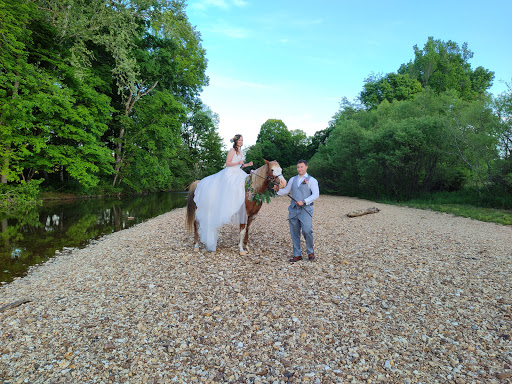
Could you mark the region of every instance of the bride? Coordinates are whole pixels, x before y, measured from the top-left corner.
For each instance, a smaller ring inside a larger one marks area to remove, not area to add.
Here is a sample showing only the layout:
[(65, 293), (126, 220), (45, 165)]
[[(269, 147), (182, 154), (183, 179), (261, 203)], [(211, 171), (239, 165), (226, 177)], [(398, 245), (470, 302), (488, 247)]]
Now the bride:
[(245, 181), (248, 174), (242, 170), (243, 167), (252, 166), (252, 162), (244, 163), (244, 155), (241, 149), (243, 142), (243, 135), (237, 134), (229, 141), (233, 142), (233, 148), (229, 150), (226, 160), (226, 168), (217, 173), (202, 179), (196, 187), (194, 201), (197, 207), (196, 215), (196, 219), (199, 224), (198, 231), (201, 241), (205, 244), (207, 251), (215, 251), (218, 237), (218, 231), (221, 226), (231, 221), (243, 224), (247, 223), (247, 217), (245, 207)]

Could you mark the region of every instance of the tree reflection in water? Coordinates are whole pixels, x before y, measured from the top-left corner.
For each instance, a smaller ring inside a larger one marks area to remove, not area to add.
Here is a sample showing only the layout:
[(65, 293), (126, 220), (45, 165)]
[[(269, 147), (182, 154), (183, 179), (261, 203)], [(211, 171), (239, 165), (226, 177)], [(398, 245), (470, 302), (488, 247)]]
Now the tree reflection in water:
[(65, 247), (83, 247), (91, 240), (116, 231), (122, 230), (156, 216), (186, 205), (186, 193), (176, 192), (164, 192), (145, 195), (124, 197), (120, 199), (112, 198), (49, 202), (24, 213), (16, 217), (0, 217), (0, 282), (6, 283), (12, 281), (16, 277), (24, 275), (30, 266), (43, 262), (54, 256), (57, 250), (61, 250)]

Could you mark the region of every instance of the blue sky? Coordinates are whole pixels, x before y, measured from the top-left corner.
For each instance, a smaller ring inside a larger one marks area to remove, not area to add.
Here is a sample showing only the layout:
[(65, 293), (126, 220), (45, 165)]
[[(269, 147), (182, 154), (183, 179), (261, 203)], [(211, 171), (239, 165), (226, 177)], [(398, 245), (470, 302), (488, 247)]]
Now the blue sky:
[(203, 102), (219, 115), (219, 132), (227, 146), (231, 136), (240, 132), (244, 137), (244, 146), (254, 144), (261, 125), (269, 118), (281, 119), (290, 130), (301, 129), (309, 136), (326, 127), (334, 114), (338, 111), (342, 96), (352, 100), (358, 96), (369, 74), (396, 72), (400, 65), (413, 59), (413, 45), (423, 48), (429, 36), (445, 41), (452, 40), (461, 46), (466, 41), (474, 56), (470, 61), (473, 69), (480, 66), (495, 72), (495, 79), (491, 92), (496, 95), (507, 89), (503, 82), (512, 82), (512, 57), (510, 23), (512, 4), (511, 0), (465, 1), (368, 1), (320, 0), (316, 1), (290, 0), (188, 0), (187, 14), (191, 23), (201, 34), (208, 61), (207, 73), (211, 82), (201, 95)]

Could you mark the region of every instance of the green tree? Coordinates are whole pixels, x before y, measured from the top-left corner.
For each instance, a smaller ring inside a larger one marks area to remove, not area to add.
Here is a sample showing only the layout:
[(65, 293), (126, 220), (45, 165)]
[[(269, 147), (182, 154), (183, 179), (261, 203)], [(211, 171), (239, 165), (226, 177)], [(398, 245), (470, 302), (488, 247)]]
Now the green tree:
[(422, 192), (431, 192), (434, 188), (434, 183), (439, 178), (440, 164), (443, 148), (442, 137), (443, 119), (435, 116), (402, 116), (401, 121), (388, 120), (380, 129), (368, 132), (361, 146), (361, 153), (365, 153), (358, 163), (358, 172), (361, 176), (361, 188), (376, 195), (385, 195), (403, 198), (412, 196)]
[(118, 89), (123, 97), (124, 105), (124, 114), (117, 138), (116, 159), (116, 174), (128, 160), (123, 152), (123, 143), (129, 140), (132, 133), (126, 130), (136, 130), (136, 126), (128, 122), (135, 104), (140, 98), (160, 89), (166, 89), (171, 90), (174, 97), (185, 105), (191, 106), (204, 85), (208, 82), (205, 72), (206, 66), (205, 52), (201, 45), (200, 35), (190, 24), (185, 13), (185, 1), (161, 1), (140, 0), (136, 2), (140, 17), (134, 20), (139, 23), (139, 35), (135, 36), (134, 43), (136, 47), (133, 53), (133, 57), (127, 56), (127, 62), (132, 65), (124, 72), (124, 61), (115, 66), (121, 71), (118, 80)]
[(490, 103), (486, 100), (467, 101), (456, 98), (451, 91), (441, 95), (448, 120), (448, 128), (449, 136), (446, 138), (450, 141), (452, 150), (457, 156), (469, 168), (472, 181), (477, 188), (482, 187), (486, 188), (492, 178), (493, 164), (499, 157), (500, 124), (498, 119), (490, 107)]
[(495, 184), (505, 189), (508, 193), (512, 192), (512, 82), (507, 84), (507, 90), (495, 98), (494, 105), (499, 124), (499, 134), (500, 138), (499, 143), (499, 158), (496, 163), (494, 172), (493, 181)]
[(263, 164), (263, 159), (272, 160), (277, 160), (283, 168), (296, 165), (297, 161), (307, 157), (311, 139), (301, 130), (296, 130), (290, 131), (281, 119), (269, 119), (261, 126), (260, 131), (257, 137), (256, 144), (250, 147), (247, 152), (247, 159), (257, 164)]
[(407, 198), (421, 193), (461, 188), (465, 181), (477, 181), (482, 184), (490, 181), (493, 160), (497, 155), (495, 148), (498, 142), (497, 121), (484, 100), (464, 101), (453, 91), (438, 96), (432, 90), (424, 90), (413, 99), (390, 103), (385, 100), (377, 108), (370, 110), (361, 110), (347, 118), (338, 120), (330, 136), (311, 161), (311, 169), (318, 177), (323, 190), (351, 195), (388, 196)]
[(260, 131), (257, 137), (256, 143), (263, 143), (267, 141), (273, 143), (277, 145), (283, 146), (291, 141), (292, 134), (282, 120), (278, 119), (269, 119), (261, 126)]
[(507, 160), (512, 159), (512, 82), (506, 84), (507, 90), (494, 99), (494, 108), (499, 121), (501, 125), (500, 151), (501, 157)]
[(256, 140), (256, 144), (247, 150), (247, 159), (254, 162), (256, 164), (263, 164), (263, 159), (272, 160), (278, 160), (283, 169), (291, 164), (292, 134), (282, 120), (278, 119), (268, 119), (261, 127)]
[(127, 185), (136, 192), (165, 190), (170, 188), (174, 181), (174, 173), (170, 166), (169, 159), (176, 156), (181, 142), (180, 138), (181, 124), (185, 117), (185, 109), (182, 103), (178, 102), (169, 91), (157, 91), (150, 97), (142, 99), (134, 110), (128, 123), (136, 125), (127, 130), (128, 135), (124, 150), (124, 158), (126, 163), (119, 173), (119, 182)]
[(192, 164), (194, 172), (194, 179), (199, 179), (219, 171), (224, 166), (225, 162), (224, 144), (222, 143), (222, 139), (218, 133), (218, 115), (205, 105), (199, 102), (191, 109), (186, 123), (182, 128), (182, 134), (183, 142), (189, 152), (190, 159), (193, 159)]
[[(7, 149), (4, 153), (4, 179), (29, 181), (37, 174), (67, 173), (70, 177), (87, 187), (97, 185), (100, 175), (110, 172), (110, 151), (98, 140), (104, 134), (111, 111), (108, 98), (96, 92), (94, 87), (98, 79), (89, 72), (81, 72), (80, 77), (69, 63), (72, 54), (62, 43), (59, 31), (51, 24), (49, 12), (35, 8), (32, 3), (22, 3), (20, 8), (28, 12), (27, 19), (20, 18), (16, 23), (22, 23), (28, 32), (22, 34), (15, 52), (12, 47), (6, 47), (9, 52), (18, 58), (22, 58), (24, 62), (17, 60), (6, 61), (1, 74), (7, 81), (0, 85), (0, 95), (3, 100), (1, 111), (2, 133), (3, 142)], [(5, 7), (1, 10), (15, 19), (18, 15), (18, 6), (10, 3), (11, 7)]]
[[(135, 0), (128, 3), (118, 0), (106, 4), (101, 0), (93, 0), (85, 3), (78, 0), (49, 0), (46, 5), (54, 16), (54, 20), (74, 55), (74, 62), (77, 68), (86, 68), (91, 66), (110, 88), (103, 87), (112, 101), (115, 110), (107, 132), (103, 138), (115, 155), (113, 185), (120, 185), (124, 181), (131, 189), (135, 184), (125, 177), (128, 173), (127, 166), (132, 172), (134, 163), (140, 163), (141, 153), (136, 149), (138, 142), (148, 131), (140, 133), (137, 118), (144, 113), (136, 110), (142, 100), (148, 99), (143, 108), (147, 108), (147, 102), (162, 106), (180, 102), (186, 109), (194, 104), (201, 89), (208, 81), (205, 73), (206, 61), (199, 34), (189, 23), (185, 11), (185, 1), (157, 0)], [(162, 158), (147, 160), (155, 152), (148, 152), (143, 156), (148, 168), (143, 171), (149, 175), (154, 165), (153, 173), (162, 171)], [(185, 123), (186, 115), (181, 112), (181, 122)], [(168, 174), (163, 174), (163, 178), (170, 181)], [(162, 102), (162, 97), (167, 97), (168, 101)], [(178, 135), (170, 141), (177, 142)]]
[(343, 97), (340, 103), (339, 109), (332, 118), (327, 128), (316, 132), (309, 140), (307, 151), (306, 159), (312, 159), (315, 154), (319, 151), (320, 147), (325, 146), (327, 141), (328, 140), (336, 125), (352, 118), (365, 107), (357, 99), (351, 102), (345, 97)]
[(494, 77), (494, 72), (488, 70), (482, 67), (472, 70), (469, 61), (474, 55), (469, 49), (466, 42), (461, 47), (456, 43), (450, 40), (446, 42), (429, 37), (423, 49), (419, 49), (417, 45), (414, 46), (414, 52), (415, 56), (414, 60), (406, 64), (402, 64), (398, 72), (400, 74), (407, 74), (412, 78), (418, 80), (421, 84), (423, 88), (428, 87), (432, 88), (437, 94), (450, 90), (455, 90), (460, 97), (466, 100), (470, 100), (484, 93), (491, 87)]
[(362, 158), (361, 149), (361, 144), (365, 131), (355, 119), (348, 119), (346, 120), (341, 120), (334, 125), (328, 139), (324, 145), (319, 146), (318, 150), (309, 163), (309, 167), (311, 171), (318, 179), (321, 191), (324, 193), (336, 193), (351, 196), (355, 196), (361, 193), (361, 188), (360, 177), (358, 171), (358, 162)]
[(28, 53), (26, 45), (30, 38), (31, 31), (27, 27), (28, 22), (37, 11), (34, 4), (22, 1), (0, 0), (0, 41), (0, 135), (1, 139), (0, 148), (1, 183), (5, 184), (10, 180), (17, 180), (18, 168), (14, 166), (12, 162), (19, 159), (26, 143), (23, 136), (19, 133), (23, 132), (22, 127), (26, 124), (27, 116), (30, 107), (20, 95), (20, 88), (23, 84), (32, 83), (37, 83), (37, 73), (32, 66), (27, 63)]
[(371, 77), (366, 79), (363, 87), (363, 91), (360, 94), (360, 99), (367, 109), (376, 108), (382, 101), (386, 100), (390, 102), (411, 99), (422, 90), (420, 82), (405, 74), (400, 74), (390, 73), (385, 76), (380, 78)]

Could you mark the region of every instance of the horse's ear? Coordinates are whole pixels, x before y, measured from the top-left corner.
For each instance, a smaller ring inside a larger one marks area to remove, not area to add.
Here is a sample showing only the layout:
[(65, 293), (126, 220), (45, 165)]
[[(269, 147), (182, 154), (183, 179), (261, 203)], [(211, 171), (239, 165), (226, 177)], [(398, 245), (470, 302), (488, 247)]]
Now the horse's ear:
[(269, 164), (269, 160), (268, 162), (265, 158), (264, 161), (266, 164)]

